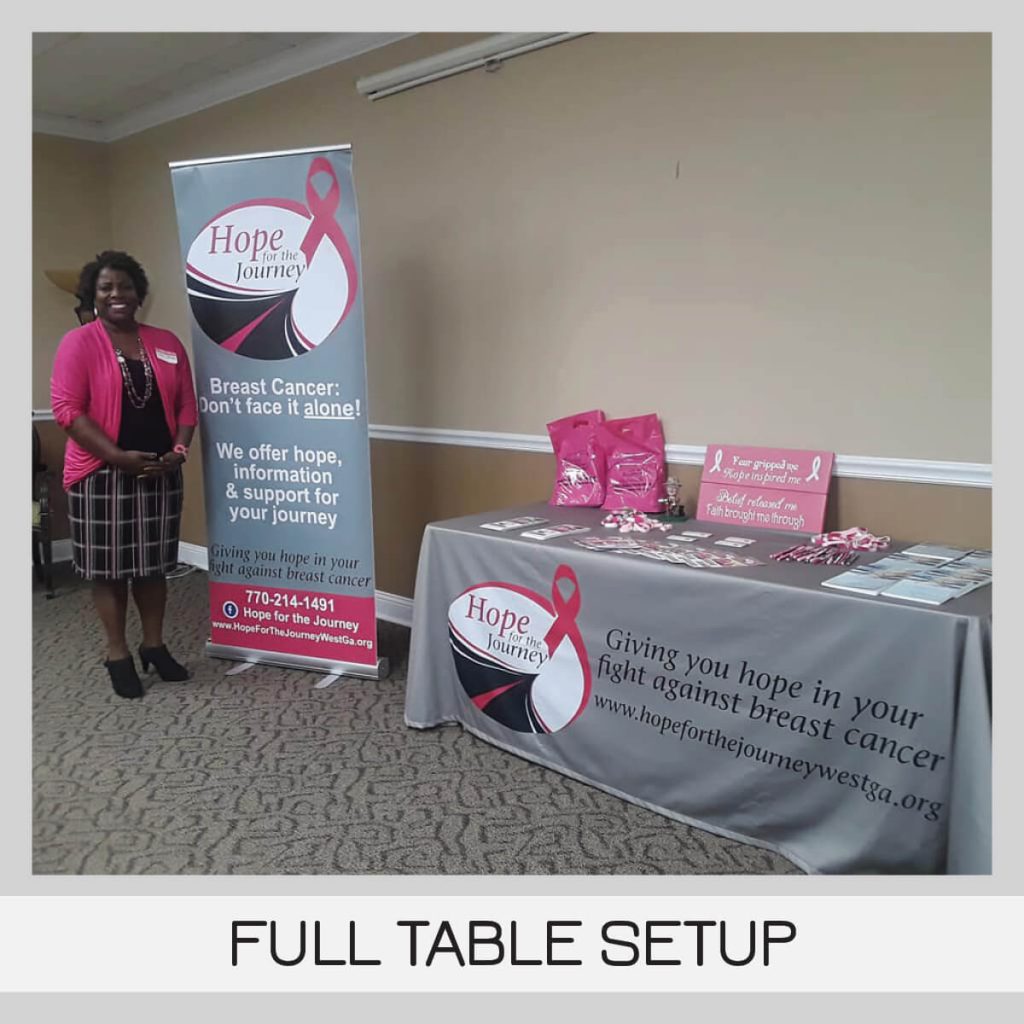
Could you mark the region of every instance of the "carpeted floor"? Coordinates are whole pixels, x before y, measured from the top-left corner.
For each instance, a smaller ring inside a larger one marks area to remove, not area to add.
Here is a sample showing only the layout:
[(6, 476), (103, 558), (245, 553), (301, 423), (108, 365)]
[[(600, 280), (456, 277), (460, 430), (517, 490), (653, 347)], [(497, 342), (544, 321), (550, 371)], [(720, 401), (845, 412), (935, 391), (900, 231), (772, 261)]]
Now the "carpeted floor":
[[(146, 699), (128, 702), (113, 695), (102, 661), (100, 634), (88, 588), (74, 579), (66, 565), (57, 568), (58, 597), (47, 601), (38, 586), (33, 594), (33, 871), (43, 874), (799, 874), (797, 867), (769, 852), (694, 829), (498, 750), (455, 726), (425, 731), (407, 729), (402, 718), (409, 631), (380, 622), (380, 652), (391, 660), (391, 676), (383, 682), (346, 679), (316, 690), (321, 675), (260, 665), (230, 676), (231, 663), (203, 655), (208, 619), (206, 573), (195, 571), (169, 582), (167, 645), (194, 673), (188, 683), (166, 683), (148, 676)], [(130, 637), (139, 640), (134, 608), (129, 612)]]

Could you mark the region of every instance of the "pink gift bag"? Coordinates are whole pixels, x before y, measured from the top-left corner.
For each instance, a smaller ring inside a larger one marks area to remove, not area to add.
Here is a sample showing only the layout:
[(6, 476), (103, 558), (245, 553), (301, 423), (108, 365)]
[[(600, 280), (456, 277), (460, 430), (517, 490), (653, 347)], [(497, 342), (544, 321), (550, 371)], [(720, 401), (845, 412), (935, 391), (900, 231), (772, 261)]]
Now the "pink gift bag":
[(666, 476), (664, 435), (657, 414), (645, 415), (605, 421), (597, 427), (598, 439), (605, 453), (606, 476), (603, 508), (611, 510), (629, 508), (650, 513), (657, 513), (663, 510), (660, 500), (663, 496)]
[(547, 427), (556, 459), (556, 475), (550, 505), (599, 507), (605, 496), (605, 457), (596, 433), (597, 427), (606, 418), (601, 410), (592, 410), (550, 422)]

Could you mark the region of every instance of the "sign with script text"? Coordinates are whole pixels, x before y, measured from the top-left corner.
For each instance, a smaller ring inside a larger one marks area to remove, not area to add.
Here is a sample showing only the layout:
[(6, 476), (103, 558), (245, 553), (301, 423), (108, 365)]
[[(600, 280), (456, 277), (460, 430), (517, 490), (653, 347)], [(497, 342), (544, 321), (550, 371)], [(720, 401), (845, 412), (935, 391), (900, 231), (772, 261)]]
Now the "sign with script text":
[(817, 533), (822, 531), (834, 456), (830, 452), (721, 445), (708, 445), (698, 498), (697, 519), (755, 528)]
[(208, 654), (376, 678), (383, 668), (377, 650), (363, 311), (358, 225), (350, 146), (174, 163), (170, 164), (185, 279), (188, 294), (200, 416), (207, 521), (211, 626)]

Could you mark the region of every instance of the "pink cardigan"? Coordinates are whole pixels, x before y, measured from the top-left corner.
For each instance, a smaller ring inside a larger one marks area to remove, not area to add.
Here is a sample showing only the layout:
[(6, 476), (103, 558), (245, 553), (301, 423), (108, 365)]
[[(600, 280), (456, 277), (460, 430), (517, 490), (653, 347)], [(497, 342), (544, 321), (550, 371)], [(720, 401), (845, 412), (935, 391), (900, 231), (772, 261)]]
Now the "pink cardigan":
[[(100, 321), (93, 321), (65, 334), (57, 350), (51, 380), (51, 406), (57, 423), (66, 430), (77, 417), (87, 414), (116, 445), (120, 428), (123, 381), (111, 341)], [(161, 397), (169, 430), (173, 439), (179, 425), (194, 426), (197, 422), (196, 398), (187, 353), (178, 338), (168, 330), (140, 324), (140, 337), (154, 371), (155, 383)], [(66, 444), (63, 483), (65, 489), (101, 467), (104, 463), (69, 437)]]

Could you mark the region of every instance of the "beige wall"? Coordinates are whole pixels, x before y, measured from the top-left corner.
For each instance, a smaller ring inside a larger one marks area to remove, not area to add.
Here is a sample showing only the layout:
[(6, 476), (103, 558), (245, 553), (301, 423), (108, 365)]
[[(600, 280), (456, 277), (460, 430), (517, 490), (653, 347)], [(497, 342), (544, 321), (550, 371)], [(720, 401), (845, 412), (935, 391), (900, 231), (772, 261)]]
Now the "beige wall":
[(49, 373), (57, 344), (62, 336), (78, 324), (74, 311), (77, 300), (53, 284), (45, 275), (46, 270), (78, 270), (111, 242), (111, 208), (107, 177), (108, 147), (99, 144), (37, 134), (33, 138), (33, 183), (32, 206), (33, 228), (32, 271), (33, 303), (33, 365), (32, 400), (34, 408), (49, 408)]
[[(420, 36), (114, 143), (107, 156), (111, 238), (143, 261), (154, 283), (146, 317), (187, 337), (188, 327), (168, 161), (352, 142), (361, 231), (371, 423), (540, 434), (548, 420), (581, 408), (603, 407), (610, 416), (657, 410), (670, 443), (701, 445), (712, 441), (831, 449), (839, 454), (977, 462), (991, 460), (990, 199), (990, 44), (987, 35), (783, 34), (597, 34), (514, 59), (496, 74), (465, 74), (374, 103), (356, 95), (354, 78), (466, 42), (468, 36)], [(952, 503), (961, 517), (926, 518), (966, 489), (843, 483), (847, 495), (872, 493), (882, 505), (845, 505), (858, 524), (885, 532), (888, 523), (917, 525), (916, 534), (949, 529), (947, 540), (990, 535), (990, 494), (984, 491)], [(423, 483), (425, 468), (478, 474), (468, 485), (481, 509), (505, 504), (506, 478), (479, 474), (484, 465), (508, 466), (515, 456), (374, 443), (374, 472), (407, 492), (396, 466)], [(387, 503), (404, 499), (374, 483), (378, 552), (404, 549)], [(185, 539), (204, 543), (198, 472), (190, 467)], [(400, 528), (414, 537), (440, 505), (419, 501)], [(37, 294), (37, 392), (44, 356)], [(393, 578), (408, 582), (410, 562), (404, 554)], [(543, 496), (546, 471), (529, 470)]]

